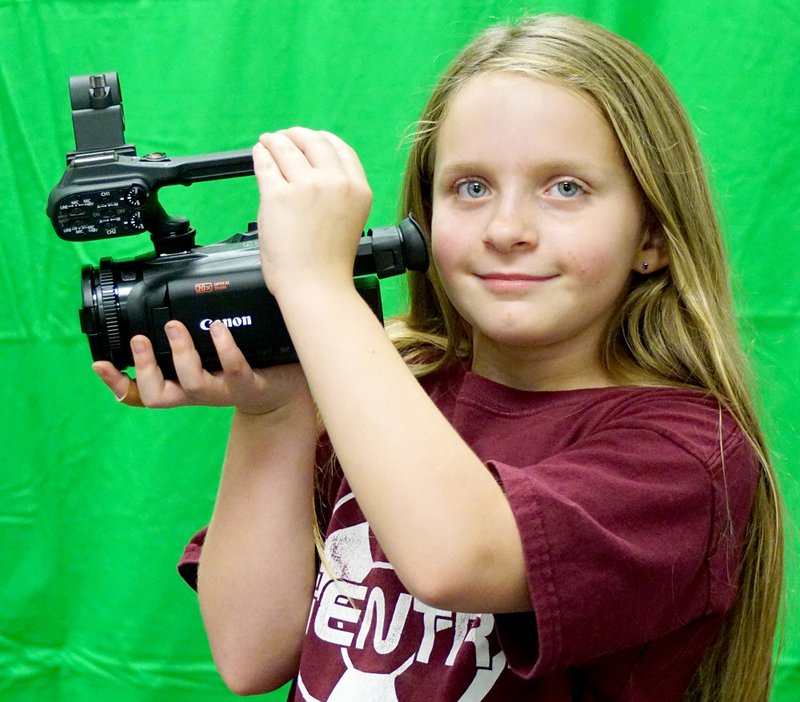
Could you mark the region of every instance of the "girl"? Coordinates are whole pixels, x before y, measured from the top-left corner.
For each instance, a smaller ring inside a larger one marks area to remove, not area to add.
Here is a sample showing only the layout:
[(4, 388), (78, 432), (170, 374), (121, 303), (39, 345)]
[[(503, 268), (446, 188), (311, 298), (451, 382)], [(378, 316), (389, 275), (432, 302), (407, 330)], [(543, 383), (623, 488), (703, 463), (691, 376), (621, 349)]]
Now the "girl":
[[(251, 370), (223, 324), (210, 329), (224, 370), (213, 376), (202, 369), (186, 329), (176, 321), (166, 326), (180, 382), (164, 381), (147, 338), (132, 339), (138, 386), (104, 362), (94, 368), (118, 396), (153, 407), (230, 404), (236, 407), (217, 503), (208, 529), (194, 539), (181, 562), (182, 573), (196, 587), (214, 658), (227, 684), (240, 695), (271, 690), (292, 679), (294, 700), (767, 700), (782, 569), (780, 505), (770, 464), (749, 396), (732, 316), (721, 238), (696, 144), (683, 112), (665, 78), (639, 49), (599, 27), (573, 18), (545, 16), (486, 31), (455, 60), (425, 108), (410, 155), (402, 203), (428, 231), (433, 264), (427, 275), (411, 274), (411, 313), (386, 334), (355, 290), (351, 274), (357, 241), (371, 206), (371, 193), (356, 154), (335, 136), (297, 128), (261, 136), (253, 154), (260, 194), (259, 229), (264, 277), (284, 316), (301, 364)], [(326, 536), (315, 564), (315, 524)]]

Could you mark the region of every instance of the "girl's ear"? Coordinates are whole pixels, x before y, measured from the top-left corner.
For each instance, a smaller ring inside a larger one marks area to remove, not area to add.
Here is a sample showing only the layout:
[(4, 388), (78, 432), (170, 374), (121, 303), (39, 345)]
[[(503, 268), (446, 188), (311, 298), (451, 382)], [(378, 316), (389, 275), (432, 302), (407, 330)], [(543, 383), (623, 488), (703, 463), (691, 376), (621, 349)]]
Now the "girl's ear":
[(660, 223), (656, 221), (643, 234), (639, 249), (634, 257), (632, 269), (638, 273), (646, 275), (662, 269), (669, 265), (669, 259), (665, 243), (665, 235)]

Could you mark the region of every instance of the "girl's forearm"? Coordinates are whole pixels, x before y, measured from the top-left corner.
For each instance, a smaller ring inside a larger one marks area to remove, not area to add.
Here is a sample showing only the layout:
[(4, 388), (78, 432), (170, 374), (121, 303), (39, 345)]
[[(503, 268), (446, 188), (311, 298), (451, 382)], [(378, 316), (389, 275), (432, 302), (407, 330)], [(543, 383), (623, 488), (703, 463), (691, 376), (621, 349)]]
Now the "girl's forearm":
[(312, 525), (313, 469), (317, 427), (315, 411), (308, 393), (270, 415), (251, 415), (235, 412), (220, 488), (200, 562), (198, 574), (198, 592), (203, 618), (217, 667), (230, 688), (240, 694), (263, 692), (280, 686), (296, 673), (313, 586), (315, 555)]
[(333, 286), (304, 280), (304, 284), (282, 290), (278, 299), (312, 392), (345, 473), (376, 536), (409, 591), (436, 606), (467, 611), (496, 611), (524, 608), (528, 605), (521, 545), (513, 515), (505, 497), (494, 478), (439, 411), (408, 370), (372, 312), (351, 286)]

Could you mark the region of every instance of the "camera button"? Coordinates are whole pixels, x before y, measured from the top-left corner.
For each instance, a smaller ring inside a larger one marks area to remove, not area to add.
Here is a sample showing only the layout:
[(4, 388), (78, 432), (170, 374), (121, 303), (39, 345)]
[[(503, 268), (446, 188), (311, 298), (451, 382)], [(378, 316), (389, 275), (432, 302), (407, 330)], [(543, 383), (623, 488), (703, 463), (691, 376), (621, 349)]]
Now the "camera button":
[(145, 204), (148, 194), (146, 189), (139, 185), (132, 185), (125, 195), (125, 201), (133, 207), (141, 207)]

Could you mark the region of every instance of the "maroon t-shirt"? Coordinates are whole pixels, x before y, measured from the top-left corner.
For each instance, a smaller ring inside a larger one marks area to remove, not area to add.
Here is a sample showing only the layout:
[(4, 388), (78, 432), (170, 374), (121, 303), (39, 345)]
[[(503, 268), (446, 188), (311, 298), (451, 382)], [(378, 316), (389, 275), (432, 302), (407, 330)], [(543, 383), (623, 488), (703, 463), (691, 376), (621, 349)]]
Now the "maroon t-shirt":
[[(626, 702), (679, 700), (736, 595), (740, 546), (749, 515), (758, 472), (756, 457), (733, 420), (713, 399), (693, 390), (630, 387), (551, 392), (515, 391), (469, 372), (436, 375), (423, 381), (430, 396), (503, 487), (517, 520), (526, 558), (531, 611), (513, 614), (447, 612), (427, 605), (406, 592), (370, 529), (345, 478), (336, 475), (327, 496), (325, 560), (318, 573), (293, 699), (298, 701), (453, 702), (533, 700), (547, 702), (617, 700)], [(202, 533), (188, 546), (180, 568), (191, 583), (202, 544)]]

